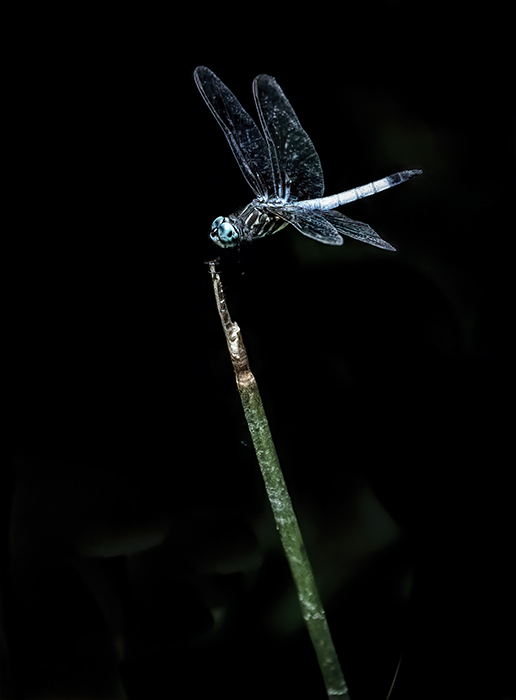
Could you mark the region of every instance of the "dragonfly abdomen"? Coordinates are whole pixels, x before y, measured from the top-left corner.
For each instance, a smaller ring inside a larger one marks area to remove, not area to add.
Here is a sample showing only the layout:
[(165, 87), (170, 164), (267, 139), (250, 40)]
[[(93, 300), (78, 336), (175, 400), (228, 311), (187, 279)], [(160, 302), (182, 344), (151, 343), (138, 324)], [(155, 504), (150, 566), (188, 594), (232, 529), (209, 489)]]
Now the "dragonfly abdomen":
[(413, 177), (422, 173), (422, 170), (405, 170), (353, 189), (333, 195), (309, 200), (305, 200), (299, 203), (305, 208), (319, 210), (330, 210), (363, 198), (373, 195), (407, 181)]

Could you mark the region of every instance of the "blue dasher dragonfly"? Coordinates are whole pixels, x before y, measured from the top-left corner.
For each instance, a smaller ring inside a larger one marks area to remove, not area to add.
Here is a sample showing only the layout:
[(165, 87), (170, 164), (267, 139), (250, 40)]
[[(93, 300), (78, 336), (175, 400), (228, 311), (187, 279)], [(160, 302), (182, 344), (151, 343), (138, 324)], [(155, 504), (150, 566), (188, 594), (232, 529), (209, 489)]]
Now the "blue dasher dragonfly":
[(335, 195), (324, 197), (324, 179), (319, 157), (311, 140), (302, 127), (292, 107), (274, 78), (263, 73), (253, 80), (253, 94), (263, 134), (232, 93), (212, 71), (200, 65), (194, 72), (194, 79), (203, 98), (223, 131), (245, 179), (255, 194), (255, 198), (249, 204), (228, 216), (219, 216), (213, 222), (210, 234), (211, 241), (224, 248), (231, 247), (275, 233), (290, 224), (305, 236), (329, 245), (342, 245), (344, 235), (386, 250), (396, 250), (367, 224), (353, 220), (334, 210), (338, 207), (393, 187), (421, 174), (422, 170), (405, 170), (370, 183)]

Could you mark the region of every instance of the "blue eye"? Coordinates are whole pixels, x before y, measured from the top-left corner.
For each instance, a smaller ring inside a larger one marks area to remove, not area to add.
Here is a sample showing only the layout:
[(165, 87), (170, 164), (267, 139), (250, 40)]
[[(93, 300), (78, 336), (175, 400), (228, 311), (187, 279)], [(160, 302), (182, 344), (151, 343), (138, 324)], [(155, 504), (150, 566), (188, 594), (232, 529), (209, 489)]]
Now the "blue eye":
[(236, 245), (239, 241), (239, 235), (237, 229), (228, 221), (227, 217), (218, 217), (213, 221), (210, 236), (210, 237), (213, 242), (222, 247), (231, 247)]
[(219, 227), (218, 231), (220, 240), (228, 243), (238, 239), (238, 235), (236, 230), (231, 224), (227, 223), (222, 223)]

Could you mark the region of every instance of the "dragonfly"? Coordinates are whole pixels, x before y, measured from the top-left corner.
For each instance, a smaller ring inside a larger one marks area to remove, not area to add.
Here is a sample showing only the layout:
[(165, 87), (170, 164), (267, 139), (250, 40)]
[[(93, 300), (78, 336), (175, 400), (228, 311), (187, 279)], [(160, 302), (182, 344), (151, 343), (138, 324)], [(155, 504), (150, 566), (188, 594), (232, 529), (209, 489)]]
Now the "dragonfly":
[(218, 216), (211, 225), (210, 239), (221, 248), (234, 247), (275, 233), (290, 224), (303, 235), (327, 245), (343, 245), (343, 235), (386, 250), (396, 249), (384, 240), (368, 224), (351, 219), (334, 209), (398, 185), (423, 172), (417, 169), (401, 171), (365, 185), (330, 196), (324, 196), (324, 180), (321, 162), (314, 146), (282, 90), (274, 78), (261, 73), (253, 80), (253, 95), (263, 133), (230, 90), (210, 69), (200, 65), (194, 72), (195, 82), (201, 94), (222, 130), (244, 177), (256, 197), (251, 202), (228, 216)]

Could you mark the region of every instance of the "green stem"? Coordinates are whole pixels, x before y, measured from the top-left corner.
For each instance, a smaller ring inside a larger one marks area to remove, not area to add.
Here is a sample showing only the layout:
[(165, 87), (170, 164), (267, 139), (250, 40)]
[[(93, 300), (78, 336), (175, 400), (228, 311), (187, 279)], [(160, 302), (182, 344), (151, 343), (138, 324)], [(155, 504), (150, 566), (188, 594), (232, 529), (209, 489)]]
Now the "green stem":
[(303, 618), (308, 629), (317, 657), (329, 698), (339, 698), (349, 700), (349, 695), (332, 639), (326, 617), (318, 592), (299, 526), (281, 469), (256, 381), (250, 369), (246, 351), (238, 325), (231, 320), (220, 278), (213, 260), (209, 265), (217, 306), (226, 338), (236, 377), (236, 382), (251, 436), (277, 527), (294, 580)]

